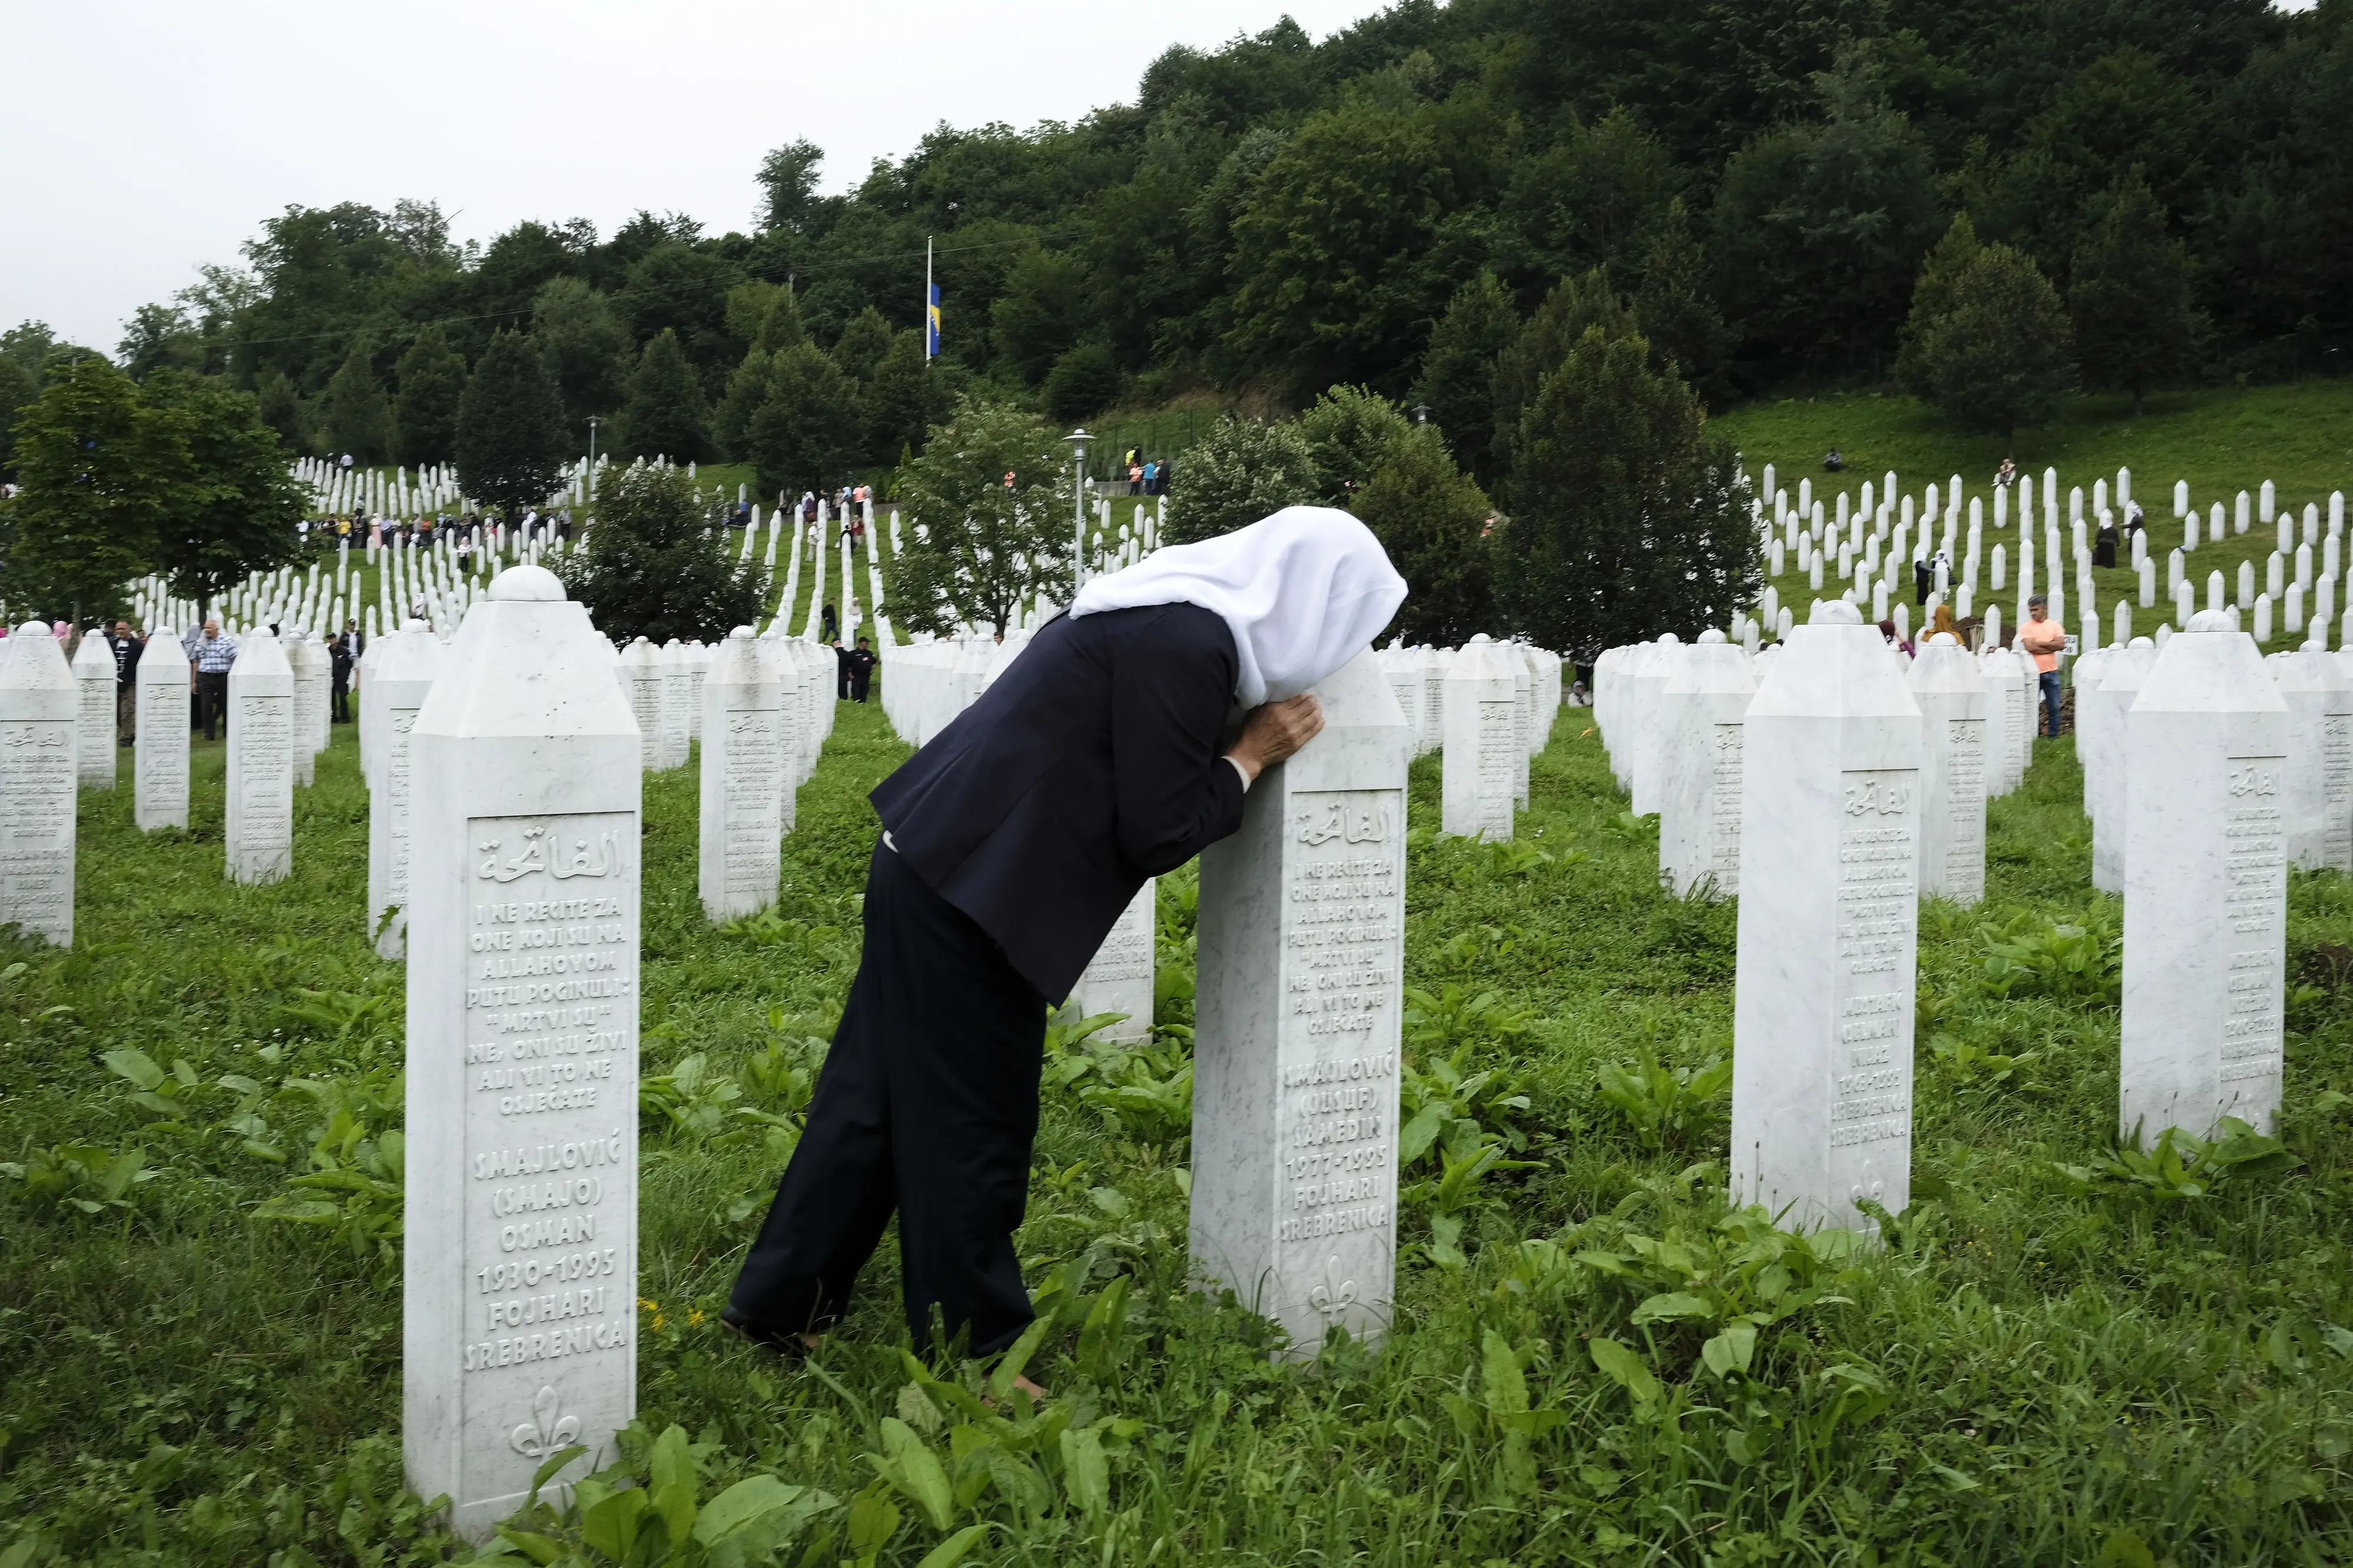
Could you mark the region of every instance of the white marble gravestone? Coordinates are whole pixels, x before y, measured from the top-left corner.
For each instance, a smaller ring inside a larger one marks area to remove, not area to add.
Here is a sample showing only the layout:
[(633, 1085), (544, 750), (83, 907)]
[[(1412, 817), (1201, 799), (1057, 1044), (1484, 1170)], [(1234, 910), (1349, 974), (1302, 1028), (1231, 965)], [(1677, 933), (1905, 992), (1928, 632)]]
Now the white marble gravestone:
[(2322, 649), (2305, 647), (2271, 657), (2265, 663), (2287, 705), (2285, 792), (2290, 863), (2302, 868), (2353, 872), (2353, 680), (2348, 679), (2335, 656)]
[(190, 663), (177, 639), (160, 629), (146, 641), (134, 672), (135, 732), (133, 754), (134, 822), (142, 832), (188, 826), (190, 741)]
[(263, 626), (242, 636), (227, 682), (228, 723), (225, 783), (225, 853), (227, 876), (240, 883), (269, 883), (284, 879), (292, 870), (293, 673), (280, 643)]
[(1923, 642), (1908, 673), (1908, 685), (1922, 712), (1922, 764), (1918, 818), (1920, 892), (1968, 906), (1982, 901), (1985, 882), (1987, 689), (1977, 662), (1950, 633), (1938, 633)]
[(656, 650), (659, 678), (658, 715), (659, 766), (662, 772), (685, 766), (691, 754), (691, 714), (694, 684), (689, 652), (675, 637)]
[(2228, 612), (2200, 612), (2159, 650), (2127, 718), (2126, 764), (2145, 785), (2129, 791), (2126, 870), (2119, 1131), (2147, 1145), (2169, 1126), (2204, 1136), (2227, 1114), (2270, 1131), (2281, 1100), (2285, 921), (2287, 710), (2249, 635), (2232, 629)]
[(1497, 646), (1512, 669), (1515, 718), (1513, 767), (1513, 798), (1515, 807), (1525, 808), (1529, 803), (1530, 761), (1536, 745), (1537, 725), (1535, 679), (1524, 648), (1516, 643), (1505, 642)]
[(1639, 816), (1657, 813), (1662, 785), (1661, 700), (1685, 651), (1675, 633), (1665, 633), (1659, 637), (1637, 667), (1625, 708), (1618, 715), (1619, 721), (1630, 731), (1630, 793), (1632, 810)]
[(79, 684), (48, 626), (29, 621), (0, 645), (0, 921), (62, 948), (72, 944), (75, 894)]
[(1513, 676), (1514, 658), (1482, 633), (1460, 649), (1445, 679), (1441, 830), (1493, 842), (1510, 841), (1514, 830), (1514, 806), (1516, 770), (1525, 763), (1520, 739), (1520, 710)]
[(523, 1501), (540, 1462), (576, 1440), (587, 1449), (546, 1494), (614, 1460), (614, 1436), (635, 1414), (640, 780), (638, 729), (615, 680), (609, 651), (551, 572), (521, 564), (503, 571), (468, 613), (412, 733), (415, 816), (408, 940), (403, 1409), (406, 1482), (421, 1497), (448, 1496), (456, 1531), (479, 1542)]
[(413, 845), (415, 789), (413, 736), (417, 716), (447, 662), (447, 647), (422, 619), (411, 619), (397, 632), (378, 639), (374, 677), (378, 731), (374, 768), (366, 776), (370, 793), (367, 927), (377, 953), (385, 960), (399, 961), (404, 956)]
[(1786, 1226), (1872, 1228), (1863, 1199), (1901, 1214), (1909, 1197), (1922, 738), (1921, 712), (1878, 632), (1843, 600), (1818, 603), (1809, 626), (1794, 628), (1747, 710), (1736, 998), (1731, 1183), (1736, 1203), (1764, 1205)]
[(111, 645), (102, 634), (94, 629), (84, 633), (70, 668), (77, 688), (77, 772), (79, 784), (84, 787), (110, 790), (115, 786), (117, 757), (115, 661)]
[(2154, 641), (2137, 637), (2124, 647), (2110, 650), (2094, 700), (2103, 708), (2096, 728), (2101, 755), (2090, 813), (2094, 827), (2093, 886), (2102, 891), (2121, 896), (2125, 891), (2131, 777), (2128, 757), (2128, 714), (2158, 656)]
[(1676, 896), (1687, 895), (1713, 877), (1715, 894), (1728, 898), (1738, 893), (1744, 714), (1756, 691), (1756, 676), (1745, 650), (1711, 628), (1684, 654), (1662, 701), (1670, 740), (1664, 754), (1665, 777), (1661, 804), (1660, 858), (1662, 880)]
[(1082, 1018), (1105, 1014), (1124, 1015), (1100, 1033), (1101, 1039), (1128, 1044), (1150, 1037), (1155, 1006), (1156, 879), (1147, 879), (1106, 937), (1071, 992), (1068, 1004)]
[(623, 649), (614, 671), (640, 733), (640, 763), (642, 771), (652, 772), (663, 769), (661, 715), (663, 690), (663, 675), (659, 649), (641, 636)]
[(328, 701), (329, 660), (323, 647), (307, 634), (300, 631), (290, 633), (283, 647), (292, 677), (292, 720), (291, 753), (293, 784), (299, 787), (311, 787), (315, 779), (316, 735), (321, 713), (324, 711)]
[(1412, 739), (1370, 649), (1317, 687), (1326, 728), (1289, 762), (1263, 773), (1245, 797), (1242, 827), (1201, 855), (1190, 1255), (1196, 1274), (1282, 1326), (1295, 1354), (1312, 1355), (1335, 1326), (1362, 1340), (1386, 1331), (1393, 1306), (1407, 772)]
[(785, 768), (779, 690), (748, 626), (738, 627), (720, 644), (700, 685), (702, 708), (700, 762), (699, 891), (707, 918), (717, 924), (766, 909), (776, 901), (780, 871), (779, 778)]

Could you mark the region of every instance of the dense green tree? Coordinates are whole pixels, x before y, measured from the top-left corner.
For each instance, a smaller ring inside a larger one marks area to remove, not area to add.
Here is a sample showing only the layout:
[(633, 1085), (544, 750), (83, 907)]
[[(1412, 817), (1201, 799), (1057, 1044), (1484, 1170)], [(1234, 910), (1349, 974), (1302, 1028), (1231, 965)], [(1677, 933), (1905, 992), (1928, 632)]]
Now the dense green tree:
[(46, 385), (17, 418), (16, 475), (23, 490), (11, 510), (5, 558), (0, 560), (0, 595), (16, 620), (33, 613), (76, 621), (112, 615), (121, 608), (124, 585), (151, 568), (168, 490), (183, 472), (185, 457), (174, 428), (155, 417), (132, 379), (99, 355), (71, 359), (60, 353), (51, 363)]
[(1497, 359), (1494, 373), (1493, 452), (1497, 468), (1509, 472), (1522, 415), (1535, 398), (1545, 378), (1553, 373), (1587, 331), (1597, 327), (1611, 338), (1635, 334), (1640, 329), (1631, 309), (1611, 285), (1607, 270), (1596, 268), (1581, 275), (1562, 279)]
[(1441, 227), (1456, 195), (1456, 182), (1437, 139), (1418, 117), (1359, 103), (1313, 116), (1288, 140), (1262, 174), (1233, 227), (1234, 321), (1226, 346), (1245, 371), (1273, 376), (1295, 390), (1350, 382), (1403, 390), (1402, 368), (1419, 348), (1448, 289), (1438, 248)]
[(744, 455), (757, 466), (758, 484), (765, 492), (797, 497), (807, 490), (823, 493), (847, 481), (860, 456), (859, 390), (830, 356), (809, 342), (801, 342), (773, 354), (764, 397), (745, 425)]
[(1915, 388), (1926, 384), (1927, 374), (1921, 357), (1933, 328), (1952, 310), (1960, 279), (1982, 247), (1972, 217), (1966, 212), (1959, 214), (1926, 257), (1915, 283), (1894, 366), (1898, 380)]
[(931, 435), (922, 454), (901, 468), (895, 488), (907, 526), (882, 609), (904, 630), (946, 634), (961, 624), (1006, 627), (1017, 607), (1028, 606), (1040, 592), (1066, 603), (1072, 590), (1073, 465), (1053, 427), (1036, 416), (1008, 404), (968, 397), (959, 403), (951, 420)]
[(1165, 542), (1180, 543), (1214, 536), (1250, 524), (1286, 506), (1315, 502), (1321, 490), (1319, 475), (1306, 442), (1295, 425), (1266, 423), (1231, 413), (1219, 417), (1201, 438), (1179, 455), (1165, 508)]
[(1306, 443), (1317, 477), (1319, 498), (1327, 504), (1343, 507), (1390, 458), (1393, 448), (1409, 429), (1409, 421), (1396, 403), (1360, 386), (1336, 385), (1326, 390), (1300, 417), (1297, 427)]
[[(394, 414), (396, 460), (404, 465), (418, 466), (448, 460), (455, 452), (459, 414), (469, 378), (464, 358), (450, 345), (440, 324), (427, 322), (398, 362), (396, 372), (397, 390)], [(269, 415), (265, 399), (264, 416)]]
[(770, 151), (764, 158), (756, 177), (765, 195), (757, 219), (764, 228), (797, 231), (807, 227), (820, 206), (817, 193), (818, 171), (825, 155), (820, 148), (805, 138)]
[(1005, 280), (1005, 291), (990, 306), (991, 337), (997, 353), (1031, 386), (1041, 384), (1058, 358), (1075, 344), (1086, 326), (1089, 280), (1084, 259), (1076, 254), (1054, 252), (1032, 247), (1017, 259)]
[(494, 335), (476, 365), (459, 404), (455, 454), (461, 482), (468, 495), (512, 517), (545, 503), (571, 452), (565, 433), (560, 390), (526, 337), (519, 331), (503, 331)]
[(331, 452), (351, 455), (359, 464), (371, 465), (386, 460), (391, 449), (391, 409), (375, 371), (370, 345), (364, 340), (354, 342), (338, 370), (328, 382), (319, 412), (324, 438)]
[(1639, 334), (1613, 335), (1591, 326), (1543, 384), (1521, 418), (1510, 485), (1512, 517), (1493, 539), (1495, 592), (1513, 627), (1585, 663), (1603, 649), (1673, 630), (1687, 639), (1706, 626), (1728, 625), (1731, 610), (1754, 596), (1759, 574), (1757, 535), (1747, 516), (1747, 487), (1730, 446), (1706, 434), (1703, 407), (1680, 376), (1653, 363), (1649, 345)]
[(848, 322), (830, 352), (844, 373), (861, 383), (870, 379), (892, 343), (893, 333), (887, 320), (880, 310), (870, 305)]
[(175, 304), (151, 303), (139, 307), (127, 323), (118, 351), (119, 363), (133, 378), (143, 381), (152, 371), (167, 366), (188, 371), (201, 371), (205, 358), (205, 346), (185, 308)]
[(1401, 635), (1411, 642), (1451, 647), (1495, 626), (1487, 533), (1494, 515), (1491, 502), (1473, 479), (1460, 470), (1435, 426), (1405, 426), (1386, 450), (1384, 462), (1352, 499), (1353, 510), (1374, 531), (1409, 589), (1393, 626), (1382, 636)]
[(2073, 329), (2056, 291), (2026, 255), (2006, 245), (1988, 245), (1978, 247), (1952, 279), (1947, 309), (1919, 324), (1915, 349), (1907, 361), (1911, 391), (1937, 405), (1965, 428), (1999, 433), (2010, 442), (2019, 425), (2047, 421), (2076, 383)]
[(151, 569), (165, 575), (174, 595), (206, 605), (255, 572), (274, 570), (297, 559), (302, 542), (297, 526), (304, 512), (306, 496), (289, 472), (288, 453), (254, 396), (166, 367), (149, 376), (145, 398), (165, 437), (174, 468), (164, 488)]
[(1664, 143), (1643, 130), (1630, 109), (1620, 103), (1590, 126), (1576, 126), (1550, 149), (1519, 163), (1498, 204), (1498, 217), (1507, 229), (1524, 276), (1533, 282), (1629, 258), (1640, 231), (1688, 182)]
[(712, 413), (712, 434), (719, 453), (728, 460), (743, 461), (747, 449), (747, 431), (753, 416), (767, 396), (771, 370), (777, 355), (756, 346), (747, 351), (744, 359), (730, 375), (723, 396)]
[(690, 363), (675, 332), (665, 329), (648, 342), (628, 381), (616, 450), (638, 457), (664, 456), (680, 465), (709, 457), (708, 412), (698, 374)]
[(731, 289), (726, 296), (725, 317), (727, 333), (748, 351), (772, 352), (807, 338), (792, 289), (754, 278)]
[(0, 481), (14, 481), (15, 475), (16, 425), (21, 411), (37, 397), (39, 384), (36, 374), (23, 368), (8, 356), (0, 354)]
[(1721, 390), (1726, 346), (1725, 326), (1715, 302), (1704, 247), (1694, 232), (1682, 199), (1672, 199), (1638, 237), (1633, 266), (1640, 281), (1631, 300), (1637, 322), (1662, 363), (1672, 363), (1703, 395)]
[(616, 469), (599, 483), (596, 515), (579, 551), (561, 559), (557, 566), (570, 597), (586, 605), (599, 632), (624, 641), (641, 636), (658, 644), (672, 638), (717, 641), (737, 626), (757, 625), (767, 602), (768, 573), (757, 559), (739, 562), (732, 535), (716, 513), (700, 503), (682, 467), (645, 466)]
[(591, 416), (610, 416), (620, 406), (622, 381), (630, 365), (633, 344), (625, 323), (607, 298), (580, 278), (564, 276), (543, 285), (533, 300), (532, 340), (542, 360), (555, 378), (564, 401), (568, 435), (585, 445), (586, 422)]
[(896, 334), (862, 390), (860, 402), (860, 452), (866, 463), (876, 467), (896, 462), (902, 453), (921, 450), (929, 428), (946, 417), (951, 400), (943, 371), (925, 363), (922, 331), (911, 328)]
[(306, 449), (314, 424), (307, 403), (290, 378), (280, 370), (264, 370), (255, 379), (255, 393), (263, 420), (291, 446)]
[(2086, 384), (2128, 391), (2137, 416), (2149, 389), (2182, 374), (2190, 365), (2202, 324), (2191, 300), (2189, 266), (2185, 245), (2167, 234), (2165, 214), (2147, 184), (2136, 178), (2095, 202), (2090, 222), (2073, 254), (2068, 294), (2077, 352)]
[(1071, 424), (1103, 412), (1117, 400), (1124, 377), (1109, 345), (1097, 339), (1080, 344), (1059, 356), (1047, 376), (1042, 393), (1046, 413), (1058, 423)]
[(1510, 294), (1492, 272), (1483, 269), (1459, 289), (1432, 330), (1410, 397), (1415, 405), (1427, 406), (1430, 419), (1440, 428), (1459, 461), (1477, 474), (1493, 475), (1496, 365), (1500, 356), (1518, 337), (1523, 324)]
[(628, 306), (633, 331), (641, 342), (658, 338), (665, 331), (675, 334), (680, 349), (700, 380), (714, 391), (744, 346), (727, 331), (728, 291), (744, 279), (742, 267), (716, 250), (671, 238), (661, 241), (628, 267), (625, 285), (616, 296)]

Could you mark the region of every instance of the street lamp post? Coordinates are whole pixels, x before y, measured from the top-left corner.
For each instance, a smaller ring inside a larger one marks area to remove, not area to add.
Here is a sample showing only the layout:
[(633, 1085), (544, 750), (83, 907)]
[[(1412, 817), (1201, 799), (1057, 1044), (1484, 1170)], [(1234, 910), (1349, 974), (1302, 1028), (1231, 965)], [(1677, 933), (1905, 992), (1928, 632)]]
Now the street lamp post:
[(1087, 443), (1092, 438), (1081, 426), (1064, 439), (1072, 446), (1074, 454), (1074, 593), (1083, 583), (1085, 574), (1084, 553), (1085, 521), (1084, 468)]
[(587, 495), (593, 500), (595, 494), (596, 477), (595, 473), (596, 433), (599, 421), (598, 416), (592, 416), (588, 417), (589, 442), (587, 473)]

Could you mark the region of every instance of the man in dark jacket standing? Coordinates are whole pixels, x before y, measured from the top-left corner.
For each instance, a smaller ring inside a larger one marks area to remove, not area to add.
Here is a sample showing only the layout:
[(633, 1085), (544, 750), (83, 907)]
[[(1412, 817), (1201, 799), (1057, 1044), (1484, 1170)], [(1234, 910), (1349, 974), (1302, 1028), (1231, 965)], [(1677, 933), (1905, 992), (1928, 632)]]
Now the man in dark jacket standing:
[(862, 958), (796, 1152), (721, 1317), (746, 1337), (788, 1349), (840, 1321), (855, 1277), (897, 1210), (906, 1322), (918, 1346), (931, 1343), (934, 1310), (974, 1355), (1011, 1345), (1033, 1317), (1011, 1239), (1025, 1209), (1047, 1008), (1066, 995), (1145, 879), (1175, 868), (1240, 826), (1243, 795), (1263, 769), (1288, 759), (1323, 727), (1312, 686), (1342, 668), (1394, 615), (1406, 589), (1368, 530), (1346, 512), (1303, 506), (1226, 536), (1166, 550), (1082, 590), (1070, 613), (1049, 623), (972, 706), (871, 794), (883, 827), (869, 863)]
[(132, 748), (135, 743), (137, 707), (136, 703), (135, 673), (144, 643), (133, 634), (128, 621), (117, 619), (106, 637), (114, 660), (117, 687), (117, 725), (119, 748)]

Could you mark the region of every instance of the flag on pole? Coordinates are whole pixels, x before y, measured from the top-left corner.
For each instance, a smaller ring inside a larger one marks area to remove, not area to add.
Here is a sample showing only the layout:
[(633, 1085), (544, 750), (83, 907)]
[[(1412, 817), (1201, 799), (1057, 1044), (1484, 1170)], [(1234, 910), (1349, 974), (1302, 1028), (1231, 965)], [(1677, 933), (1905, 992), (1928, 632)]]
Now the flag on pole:
[(942, 320), (940, 287), (935, 283), (927, 285), (928, 299), (926, 331), (926, 359), (934, 358), (940, 352)]

